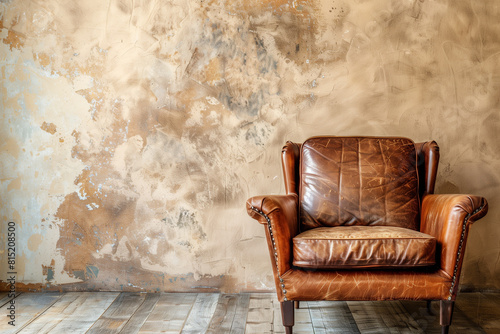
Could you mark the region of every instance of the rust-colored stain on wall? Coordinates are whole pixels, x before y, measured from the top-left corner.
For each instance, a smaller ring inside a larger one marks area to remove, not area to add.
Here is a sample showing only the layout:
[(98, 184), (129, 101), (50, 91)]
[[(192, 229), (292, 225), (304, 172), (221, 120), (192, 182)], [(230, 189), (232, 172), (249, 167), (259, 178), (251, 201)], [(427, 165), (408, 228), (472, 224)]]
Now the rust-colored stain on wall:
[[(1, 120), (1, 218), (17, 222), (17, 266), (19, 286), (27, 289), (183, 291), (192, 289), (230, 292), (274, 289), (274, 284), (262, 227), (247, 217), (243, 202), (252, 195), (284, 192), (279, 158), (281, 147), (287, 139), (300, 142), (312, 135), (403, 135), (418, 141), (433, 139), (440, 143), (442, 155), (437, 192), (475, 193), (486, 197), (490, 203), (490, 214), (472, 229), (461, 283), (470, 289), (500, 288), (500, 228), (498, 224), (500, 196), (500, 5), (495, 1), (390, 1), (286, 0), (218, 1), (186, 0), (43, 1), (20, 0), (0, 2)], [(6, 250), (0, 250), (0, 266), (6, 264)], [(6, 227), (3, 223), (0, 239), (4, 245)], [(2, 270), (0, 283), (7, 280)]]

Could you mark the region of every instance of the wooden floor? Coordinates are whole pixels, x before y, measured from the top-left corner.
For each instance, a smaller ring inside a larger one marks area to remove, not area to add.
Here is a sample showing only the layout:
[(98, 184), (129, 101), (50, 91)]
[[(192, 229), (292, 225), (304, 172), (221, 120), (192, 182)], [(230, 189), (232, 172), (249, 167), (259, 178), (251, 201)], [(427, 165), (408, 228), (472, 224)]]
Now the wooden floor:
[[(10, 304), (6, 293), (0, 293), (0, 333), (196, 333), (284, 333), (278, 302), (274, 294), (149, 293), (87, 292), (65, 293), (20, 293), (15, 300), (15, 327), (8, 324), (7, 309)], [(294, 333), (440, 333), (437, 301), (433, 303), (434, 315), (428, 313), (425, 302), (390, 301), (386, 302), (301, 302), (301, 308), (295, 312)], [(500, 333), (500, 293), (461, 293), (457, 301), (450, 333)]]

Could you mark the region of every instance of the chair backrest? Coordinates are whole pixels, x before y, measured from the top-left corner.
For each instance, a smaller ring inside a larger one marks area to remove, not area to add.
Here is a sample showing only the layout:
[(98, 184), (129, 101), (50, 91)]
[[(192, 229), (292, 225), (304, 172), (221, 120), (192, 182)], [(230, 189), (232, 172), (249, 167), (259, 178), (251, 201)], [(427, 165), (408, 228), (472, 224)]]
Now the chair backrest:
[(359, 225), (395, 226), (419, 230), (419, 183), (417, 167), (417, 151), (413, 141), (406, 138), (382, 137), (313, 137), (304, 142), (300, 149), (300, 156), (298, 188), (301, 231), (322, 226)]

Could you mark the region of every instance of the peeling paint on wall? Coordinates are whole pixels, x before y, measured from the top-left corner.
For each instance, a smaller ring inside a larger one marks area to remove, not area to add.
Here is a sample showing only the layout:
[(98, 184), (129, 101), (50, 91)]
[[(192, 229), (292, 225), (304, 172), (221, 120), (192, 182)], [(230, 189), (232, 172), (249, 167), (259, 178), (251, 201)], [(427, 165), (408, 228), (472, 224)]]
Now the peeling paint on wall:
[(493, 0), (479, 3), (420, 0), (401, 2), (387, 1), (287, 0), (217, 1), (186, 0), (154, 1), (36, 1), (20, 0), (0, 3), (1, 119), (1, 219), (18, 223), (18, 279), (27, 289), (184, 291), (189, 289), (226, 291), (271, 290), (274, 285), (263, 229), (246, 215), (243, 202), (253, 194), (284, 193), (279, 152), (286, 139), (300, 142), (312, 135), (405, 135), (417, 141), (433, 139), (440, 143), (442, 155), (437, 192), (474, 193), (488, 197), (491, 213), (471, 230), (462, 283), (469, 288), (500, 288), (500, 227), (493, 223), (498, 220), (500, 147), (500, 6)]

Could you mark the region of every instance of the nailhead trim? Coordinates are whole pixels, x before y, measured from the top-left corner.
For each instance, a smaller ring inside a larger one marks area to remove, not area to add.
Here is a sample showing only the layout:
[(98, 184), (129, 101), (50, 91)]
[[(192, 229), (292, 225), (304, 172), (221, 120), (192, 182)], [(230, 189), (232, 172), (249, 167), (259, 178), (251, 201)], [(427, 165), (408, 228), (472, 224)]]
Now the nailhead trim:
[(456, 262), (455, 265), (452, 280), (452, 284), (449, 291), (450, 295), (447, 300), (451, 300), (453, 292), (457, 279), (457, 274), (460, 257), (462, 250), (464, 239), (466, 228), (467, 223), (470, 217), (475, 214), (482, 210), (483, 207), (479, 207), (479, 208), (475, 210), (472, 214), (468, 214), (465, 218), (462, 225), (462, 230), (461, 237), (457, 254)]
[(272, 244), (274, 251), (274, 255), (276, 267), (281, 288), (282, 288), (282, 292), (285, 296), (283, 301), (288, 301), (287, 297), (286, 296), (287, 292), (285, 286), (284, 281), (281, 277), (278, 264), (279, 263), (278, 258), (277, 248), (275, 242), (270, 219), (265, 213), (252, 206), (251, 205), (251, 209), (265, 218), (267, 222), (268, 227), (272, 242)]

